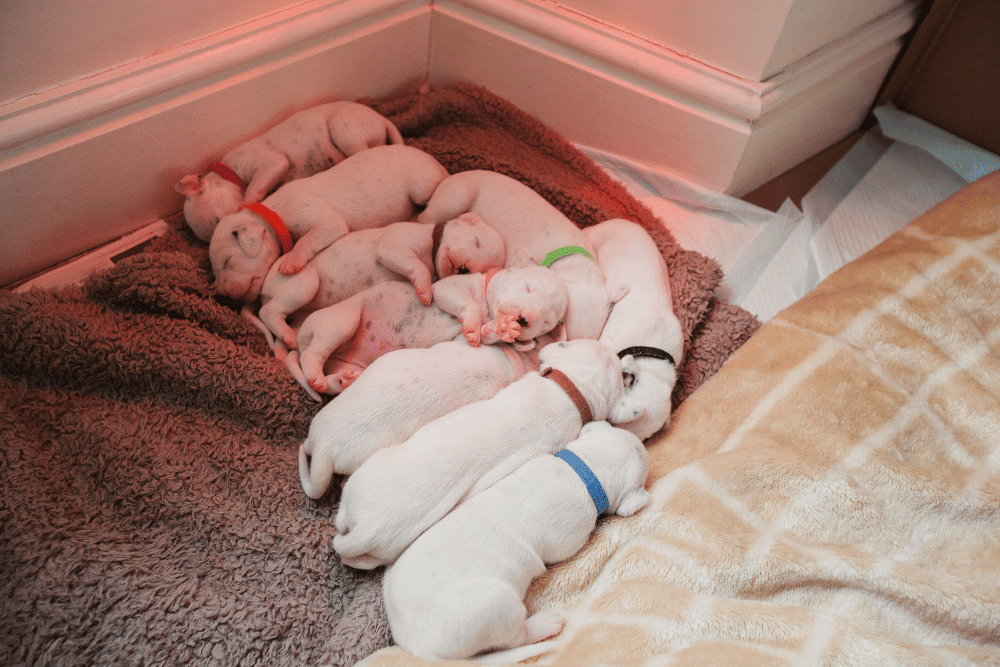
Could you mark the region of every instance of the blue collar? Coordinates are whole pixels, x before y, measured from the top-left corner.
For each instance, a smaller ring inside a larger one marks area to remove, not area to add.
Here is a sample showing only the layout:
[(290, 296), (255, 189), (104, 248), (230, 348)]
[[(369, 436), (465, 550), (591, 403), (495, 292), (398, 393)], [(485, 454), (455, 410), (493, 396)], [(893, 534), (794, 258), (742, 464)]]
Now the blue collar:
[(555, 456), (561, 459), (571, 466), (584, 482), (591, 497), (597, 509), (599, 515), (606, 511), (609, 507), (609, 502), (602, 486), (597, 478), (587, 464), (574, 453), (565, 449), (556, 453)]

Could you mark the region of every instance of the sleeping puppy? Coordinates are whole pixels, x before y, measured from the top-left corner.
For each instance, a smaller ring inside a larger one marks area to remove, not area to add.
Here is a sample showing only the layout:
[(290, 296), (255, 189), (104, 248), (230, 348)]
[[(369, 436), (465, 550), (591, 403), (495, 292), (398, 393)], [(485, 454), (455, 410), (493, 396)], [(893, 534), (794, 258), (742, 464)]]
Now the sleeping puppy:
[(627, 356), (622, 359), (596, 339), (551, 343), (539, 352), (541, 372), (528, 374), (487, 400), (466, 405), (424, 426), (405, 442), (375, 452), (345, 483), (337, 515), (334, 548), (349, 566), (368, 569), (393, 562), (415, 538), (465, 498), (487, 488), (537, 454), (554, 453), (577, 437), (584, 423), (618, 417), (625, 375), (634, 371), (634, 360)]
[(389, 145), (368, 149), (350, 157), (324, 172), (285, 184), (262, 202), (221, 219), (211, 237), (209, 252), (217, 292), (245, 303), (257, 301), (263, 281), (272, 265), (280, 259), (279, 270), (287, 275), (300, 271), (311, 258), (350, 231), (380, 227), (413, 218), (416, 207), (426, 203), (437, 184), (447, 176), (445, 169), (429, 154), (405, 145)]
[(229, 152), (205, 176), (187, 175), (175, 185), (176, 191), (185, 196), (183, 211), (187, 223), (201, 240), (209, 242), (218, 220), (237, 211), (241, 206), (257, 203), (282, 183), (310, 176), (330, 168), (353, 154), (378, 145), (403, 143), (402, 135), (390, 121), (365, 105), (348, 101), (339, 101), (316, 106), (296, 113), (259, 136), (251, 139)]
[[(414, 289), (409, 283), (391, 281), (378, 284), (343, 301), (310, 313), (303, 321), (297, 333), (298, 351), (287, 355), (286, 364), (294, 377), (319, 393), (337, 394), (356, 380), (373, 361), (389, 351), (407, 348), (420, 349), (454, 339), (461, 334), (461, 324), (457, 319), (433, 305), (425, 306), (420, 302)], [(289, 365), (299, 363), (299, 371)]]
[(334, 474), (352, 475), (375, 451), (407, 441), (418, 429), (464, 405), (493, 397), (502, 389), (538, 367), (538, 349), (518, 353), (505, 343), (472, 348), (463, 339), (435, 344), (427, 349), (402, 349), (389, 352), (375, 361), (333, 401), (324, 406), (311, 421), (308, 435), (299, 448), (300, 481), (307, 496), (320, 499), (326, 492)]
[(585, 230), (596, 248), (597, 259), (609, 280), (622, 281), (630, 286), (627, 295), (616, 303), (598, 339), (616, 351), (627, 351), (635, 357), (638, 370), (629, 389), (629, 405), (623, 421), (612, 421), (615, 425), (628, 430), (644, 440), (669, 422), (672, 403), (671, 396), (676, 382), (677, 366), (682, 362), (683, 346), (680, 324), (673, 311), (668, 271), (662, 255), (648, 233), (639, 224), (621, 219), (611, 219)]
[(260, 291), (259, 319), (266, 326), (267, 336), (277, 336), (287, 349), (296, 349), (296, 337), (286, 318), (298, 310), (314, 311), (340, 303), (382, 282), (409, 280), (423, 305), (430, 305), (432, 297), (432, 275), (446, 277), (456, 273), (476, 273), (503, 266), (505, 259), (504, 247), (496, 231), (473, 217), (445, 222), (440, 228), (413, 222), (398, 222), (379, 228), (350, 232), (317, 254), (301, 271), (289, 276), (282, 274), (275, 263), (267, 272)]
[(567, 288), (563, 280), (552, 270), (532, 264), (530, 257), (521, 252), (518, 261), (511, 267), (505, 269), (443, 278), (433, 285), (433, 298), (435, 305), (461, 320), (463, 333), (470, 345), (489, 344), (501, 341), (513, 344), (519, 350), (531, 349), (535, 344), (535, 338), (558, 329), (554, 338), (565, 339), (563, 328), (568, 302)]
[[(547, 565), (570, 558), (585, 545), (602, 510), (628, 517), (648, 504), (650, 497), (644, 486), (649, 470), (648, 454), (637, 436), (602, 421), (585, 424), (579, 438), (565, 446), (589, 468), (599, 483), (592, 495), (582, 478), (565, 460), (546, 454), (535, 457), (491, 487), (465, 500), (423, 533), (388, 567), (382, 582), (389, 624), (396, 644), (421, 658), (437, 660), (462, 660), (486, 650), (512, 648), (529, 645), (560, 632), (564, 621), (557, 613), (541, 612), (528, 617), (523, 600), (531, 580), (545, 572)], [(603, 492), (607, 507), (597, 508)], [(517, 661), (530, 656), (518, 654)]]
[[(628, 289), (622, 282), (606, 281), (603, 272), (594, 260), (592, 243), (586, 234), (572, 221), (533, 189), (513, 178), (493, 171), (473, 170), (451, 175), (441, 182), (418, 217), (419, 222), (433, 224), (451, 219), (468, 212), (475, 213), (498, 231), (509, 252), (524, 248), (535, 261), (551, 267), (566, 282), (569, 299), (565, 323), (567, 338), (598, 338), (612, 306)], [(546, 264), (545, 259), (553, 252), (564, 248), (578, 249)]]

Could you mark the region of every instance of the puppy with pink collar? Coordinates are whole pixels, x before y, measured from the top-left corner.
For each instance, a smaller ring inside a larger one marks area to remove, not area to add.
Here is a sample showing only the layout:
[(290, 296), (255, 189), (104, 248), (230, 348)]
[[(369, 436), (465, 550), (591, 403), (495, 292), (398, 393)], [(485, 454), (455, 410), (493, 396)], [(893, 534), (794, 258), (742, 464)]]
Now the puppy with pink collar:
[(371, 147), (388, 144), (403, 144), (403, 139), (396, 127), (387, 119), (365, 105), (348, 101), (338, 101), (316, 106), (296, 113), (261, 135), (247, 141), (229, 152), (204, 175), (186, 175), (175, 185), (176, 192), (185, 195), (184, 212), (185, 220), (197, 236), (204, 241), (210, 240), (215, 227), (222, 218), (238, 211), (240, 207), (260, 202), (279, 185), (324, 171), (348, 157)]

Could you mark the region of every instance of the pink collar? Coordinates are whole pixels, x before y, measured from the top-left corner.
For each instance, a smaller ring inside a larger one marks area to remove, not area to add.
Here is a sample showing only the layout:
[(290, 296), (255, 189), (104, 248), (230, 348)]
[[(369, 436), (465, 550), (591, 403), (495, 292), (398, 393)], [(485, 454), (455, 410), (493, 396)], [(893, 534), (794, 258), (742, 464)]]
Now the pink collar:
[(492, 279), (503, 269), (498, 267), (493, 268), (488, 270), (484, 275), (485, 279), (484, 284), (484, 297)]
[(282, 254), (286, 254), (292, 250), (293, 244), (292, 238), (286, 226), (278, 214), (261, 203), (256, 203), (245, 207), (247, 209), (255, 213), (265, 220), (275, 231), (279, 239), (282, 250)]
[(208, 170), (215, 173), (225, 180), (237, 186), (241, 191), (245, 192), (247, 188), (246, 184), (240, 176), (236, 172), (226, 165), (220, 162), (215, 162)]

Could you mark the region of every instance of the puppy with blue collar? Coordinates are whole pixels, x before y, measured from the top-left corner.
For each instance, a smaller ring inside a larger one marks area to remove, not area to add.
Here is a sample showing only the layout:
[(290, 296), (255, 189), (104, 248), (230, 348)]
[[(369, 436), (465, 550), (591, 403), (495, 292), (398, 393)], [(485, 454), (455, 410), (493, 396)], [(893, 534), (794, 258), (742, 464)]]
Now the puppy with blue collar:
[(523, 660), (548, 648), (528, 646), (559, 633), (564, 623), (561, 615), (543, 611), (528, 617), (523, 600), (531, 580), (545, 572), (546, 566), (570, 558), (585, 545), (601, 513), (608, 512), (627, 517), (647, 505), (651, 497), (644, 487), (650, 466), (647, 453), (637, 436), (602, 421), (586, 424), (578, 438), (556, 455), (538, 455), (493, 486), (468, 499), (420, 535), (387, 570), (382, 583), (388, 618), (395, 642), (422, 659), (465, 659), (488, 650), (526, 648), (502, 656), (505, 661)]
[(528, 373), (489, 399), (466, 405), (423, 426), (404, 442), (375, 451), (348, 479), (342, 490), (333, 545), (346, 565), (364, 570), (392, 563), (418, 536), (464, 500), (492, 486), (538, 454), (553, 454), (578, 437), (585, 423), (615, 419), (625, 386), (634, 371), (634, 360), (627, 356), (620, 359), (614, 351), (596, 340), (584, 339), (547, 344), (539, 353), (540, 371)]

